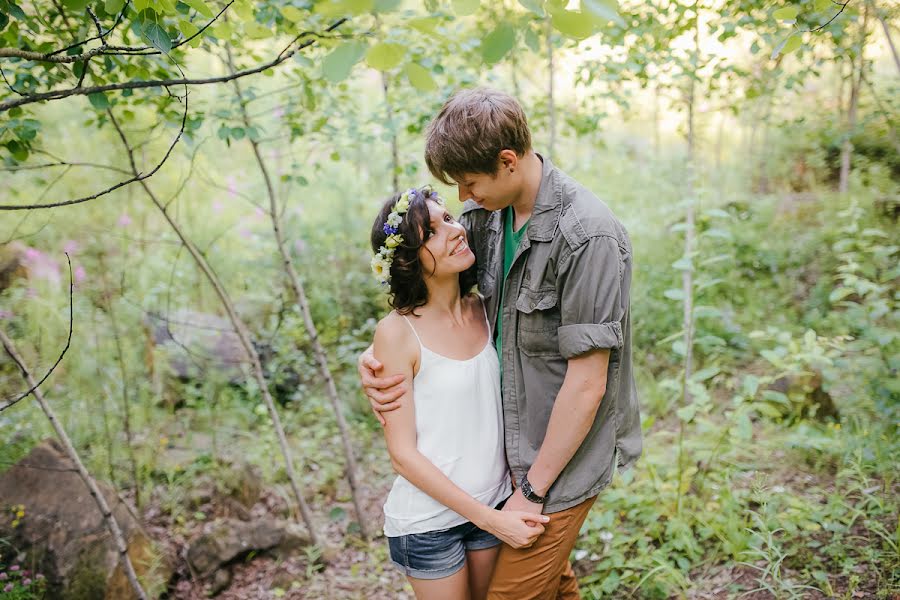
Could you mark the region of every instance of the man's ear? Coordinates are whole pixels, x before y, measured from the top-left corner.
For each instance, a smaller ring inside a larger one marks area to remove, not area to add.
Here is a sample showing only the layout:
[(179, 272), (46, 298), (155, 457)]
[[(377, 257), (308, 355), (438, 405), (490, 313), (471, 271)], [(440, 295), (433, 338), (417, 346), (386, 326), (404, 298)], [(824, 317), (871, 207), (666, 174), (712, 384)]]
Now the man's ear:
[(519, 158), (515, 151), (509, 149), (505, 149), (500, 152), (499, 156), (500, 162), (499, 160), (500, 169), (505, 170), (510, 170), (514, 171), (518, 166), (518, 160)]

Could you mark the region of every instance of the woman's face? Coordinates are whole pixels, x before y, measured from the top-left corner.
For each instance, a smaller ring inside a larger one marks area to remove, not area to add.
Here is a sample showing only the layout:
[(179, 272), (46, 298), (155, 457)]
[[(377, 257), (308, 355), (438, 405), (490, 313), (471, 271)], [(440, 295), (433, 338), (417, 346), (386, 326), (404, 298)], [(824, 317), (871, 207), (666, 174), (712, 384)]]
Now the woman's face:
[(423, 237), (425, 242), (419, 250), (419, 256), (425, 272), (434, 278), (444, 275), (456, 274), (466, 271), (475, 261), (475, 257), (468, 245), (465, 230), (443, 206), (429, 199), (426, 203), (429, 211), (430, 221)]

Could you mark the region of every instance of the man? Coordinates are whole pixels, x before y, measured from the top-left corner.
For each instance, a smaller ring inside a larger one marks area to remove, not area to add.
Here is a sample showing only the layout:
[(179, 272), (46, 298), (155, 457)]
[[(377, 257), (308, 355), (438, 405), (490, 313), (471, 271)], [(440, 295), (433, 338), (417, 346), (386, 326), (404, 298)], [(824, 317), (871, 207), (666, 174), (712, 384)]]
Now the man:
[[(503, 508), (551, 515), (544, 534), (528, 549), (502, 548), (487, 596), (493, 600), (547, 600), (580, 598), (576, 579), (568, 559), (583, 523), (599, 492), (609, 484), (616, 466), (629, 467), (641, 453), (640, 419), (632, 367), (630, 319), (631, 245), (625, 229), (604, 203), (533, 150), (526, 118), (521, 107), (513, 97), (493, 90), (475, 89), (459, 92), (449, 99), (428, 129), (425, 156), (430, 172), (441, 181), (458, 185), (460, 200), (465, 202), (460, 220), (475, 251), (479, 291), (484, 295), (501, 366), (507, 459), (516, 489)], [(397, 377), (376, 377), (381, 367), (369, 350), (360, 357), (361, 380), (375, 411), (391, 411), (408, 383)]]

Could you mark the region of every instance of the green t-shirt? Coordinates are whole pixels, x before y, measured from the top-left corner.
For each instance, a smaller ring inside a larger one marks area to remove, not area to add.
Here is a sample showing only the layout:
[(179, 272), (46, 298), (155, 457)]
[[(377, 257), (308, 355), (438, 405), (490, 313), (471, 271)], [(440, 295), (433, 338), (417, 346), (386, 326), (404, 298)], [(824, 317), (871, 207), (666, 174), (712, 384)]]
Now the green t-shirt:
[(495, 343), (496, 349), (500, 358), (501, 372), (502, 374), (502, 356), (501, 351), (502, 329), (503, 323), (502, 316), (502, 312), (505, 283), (506, 278), (512, 265), (516, 250), (527, 229), (530, 219), (517, 231), (512, 230), (515, 216), (512, 207), (507, 207), (504, 212), (504, 220), (503, 243), (504, 250), (503, 255), (503, 278), (500, 284), (500, 301), (498, 304), (498, 312)]

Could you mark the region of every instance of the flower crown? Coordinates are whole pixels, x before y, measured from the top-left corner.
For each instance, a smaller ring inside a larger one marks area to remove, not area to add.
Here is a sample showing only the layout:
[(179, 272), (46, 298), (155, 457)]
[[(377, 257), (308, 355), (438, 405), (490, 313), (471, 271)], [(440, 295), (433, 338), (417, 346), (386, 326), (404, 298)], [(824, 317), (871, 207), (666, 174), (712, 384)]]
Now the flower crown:
[(411, 202), (420, 196), (424, 199), (430, 199), (442, 204), (442, 200), (433, 190), (430, 186), (426, 186), (421, 189), (412, 188), (402, 194), (400, 198), (394, 205), (383, 226), (383, 232), (388, 236), (371, 261), (371, 268), (377, 280), (384, 286), (389, 285), (391, 277), (390, 271), (396, 248), (405, 242), (403, 236), (398, 233), (404, 215), (408, 212)]

